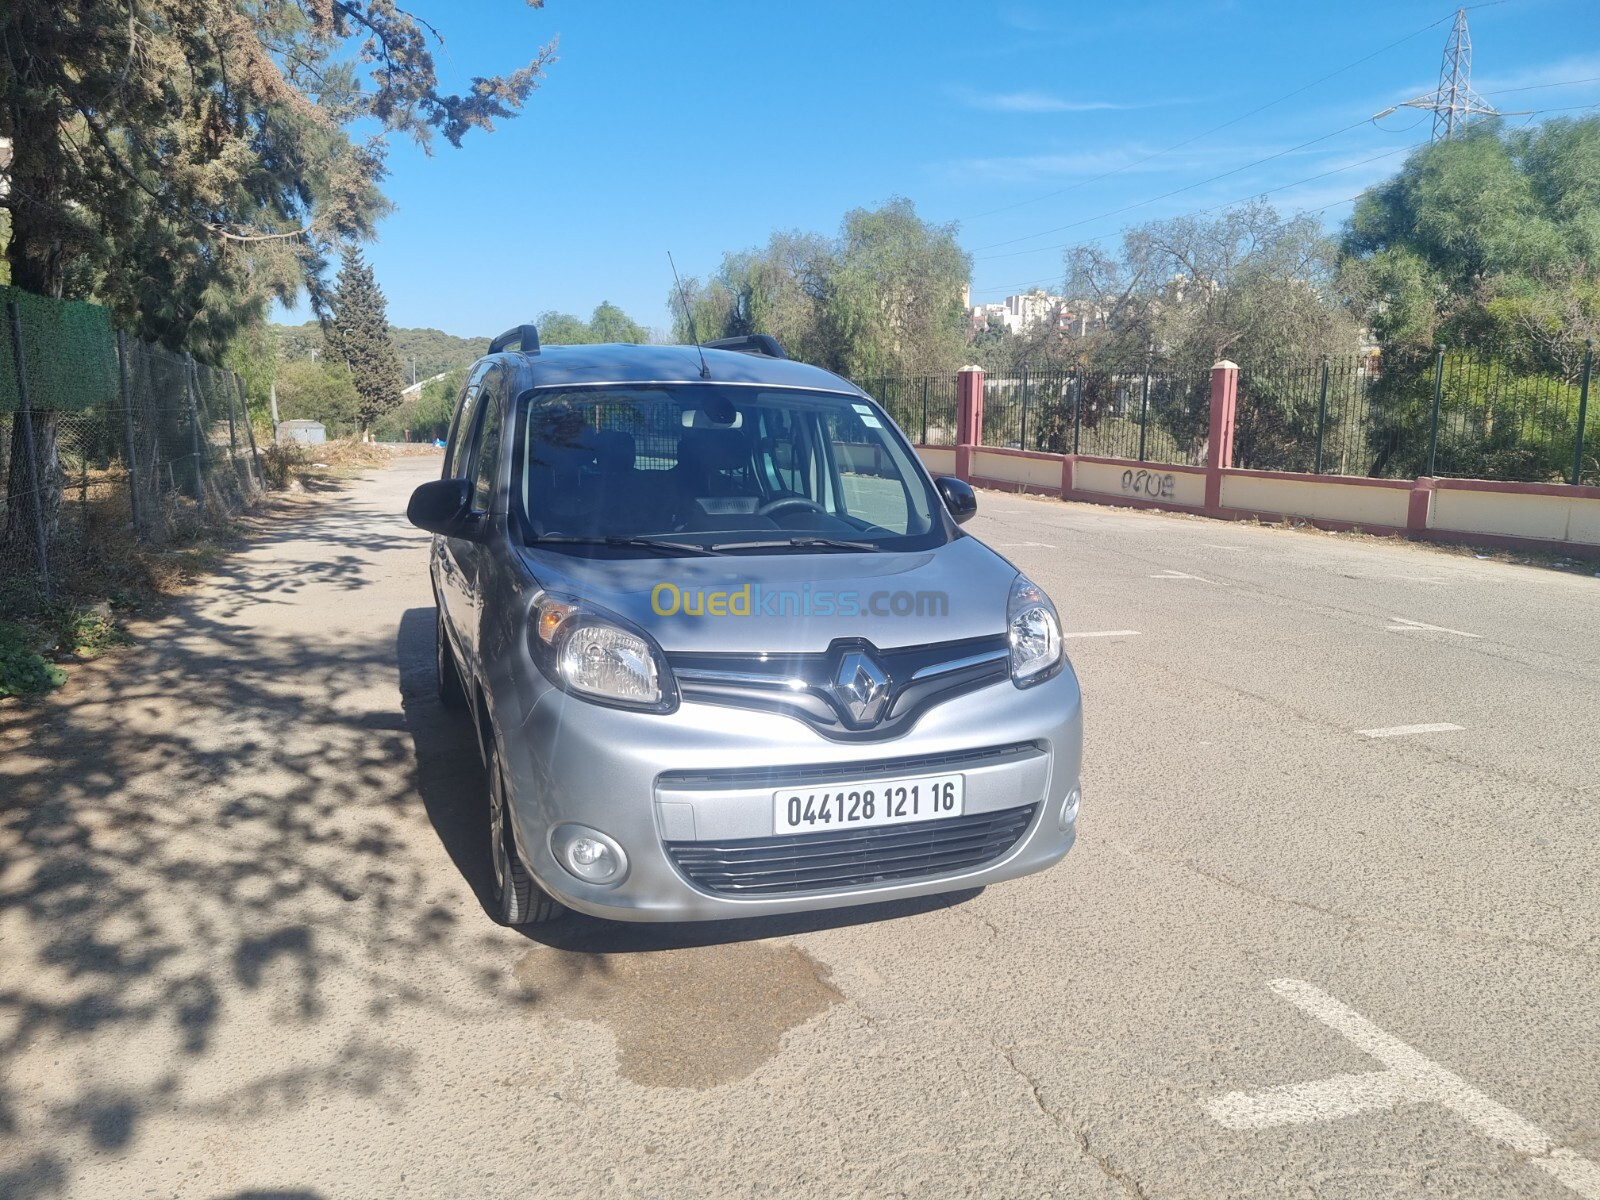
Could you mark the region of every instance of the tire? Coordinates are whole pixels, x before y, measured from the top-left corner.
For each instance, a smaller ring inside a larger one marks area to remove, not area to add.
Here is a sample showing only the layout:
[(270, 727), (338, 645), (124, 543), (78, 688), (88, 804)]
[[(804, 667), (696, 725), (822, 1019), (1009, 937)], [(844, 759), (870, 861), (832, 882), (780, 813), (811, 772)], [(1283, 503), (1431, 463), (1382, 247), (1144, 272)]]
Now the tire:
[(467, 699), (464, 687), (449, 644), (443, 616), (441, 611), (436, 622), (436, 663), (437, 693), (441, 706), (458, 711), (467, 707)]
[(510, 824), (503, 775), (497, 755), (491, 750), (488, 766), (491, 858), (495, 918), (500, 924), (510, 927), (528, 926), (549, 923), (568, 911), (542, 890), (523, 866), (515, 848), (515, 836)]

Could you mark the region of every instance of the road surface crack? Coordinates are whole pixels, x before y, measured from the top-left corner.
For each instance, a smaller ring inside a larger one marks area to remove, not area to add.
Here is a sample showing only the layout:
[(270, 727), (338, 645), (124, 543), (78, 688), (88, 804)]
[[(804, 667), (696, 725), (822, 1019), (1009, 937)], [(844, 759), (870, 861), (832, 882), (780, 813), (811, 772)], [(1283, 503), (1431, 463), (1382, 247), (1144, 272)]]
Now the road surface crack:
[(1255, 899), (1297, 908), (1343, 923), (1350, 928), (1371, 927), (1465, 938), (1479, 941), (1528, 947), (1571, 958), (1592, 961), (1596, 955), (1587, 948), (1561, 944), (1470, 926), (1443, 925), (1355, 915), (1327, 906), (1247, 885), (1218, 872), (1207, 869), (1188, 859), (1181, 859), (1147, 850), (1135, 849), (1116, 843), (1108, 843), (1129, 857), (1145, 857), (1178, 867), (1192, 874)]
[(1107, 1156), (1092, 1147), (1087, 1129), (1082, 1127), (1069, 1127), (1064, 1119), (1044, 1102), (1040, 1082), (1018, 1064), (1011, 1049), (991, 1043), (1016, 1076), (1026, 1084), (1033, 1104), (1039, 1113), (1063, 1130), (1071, 1133), (1080, 1153), (1094, 1163), (1107, 1178), (1121, 1186), (1126, 1193), (1135, 1200), (1148, 1200), (1146, 1192), (1134, 1177), (1114, 1164)]

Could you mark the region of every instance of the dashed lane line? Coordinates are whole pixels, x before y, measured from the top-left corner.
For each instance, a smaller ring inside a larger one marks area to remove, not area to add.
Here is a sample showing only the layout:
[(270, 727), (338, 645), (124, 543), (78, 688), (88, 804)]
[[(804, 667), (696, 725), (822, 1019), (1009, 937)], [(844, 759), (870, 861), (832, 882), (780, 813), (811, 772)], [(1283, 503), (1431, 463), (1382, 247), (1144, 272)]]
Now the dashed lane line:
[(1355, 731), (1370, 738), (1383, 738), (1407, 736), (1431, 733), (1462, 731), (1464, 727), (1451, 723), (1432, 723), (1358, 730)]
[(1481, 639), (1481, 635), (1425, 623), (1401, 617), (1395, 616), (1390, 619), (1397, 623), (1386, 626), (1387, 631), (1394, 632), (1413, 632), (1422, 631), (1443, 633), (1470, 639)]

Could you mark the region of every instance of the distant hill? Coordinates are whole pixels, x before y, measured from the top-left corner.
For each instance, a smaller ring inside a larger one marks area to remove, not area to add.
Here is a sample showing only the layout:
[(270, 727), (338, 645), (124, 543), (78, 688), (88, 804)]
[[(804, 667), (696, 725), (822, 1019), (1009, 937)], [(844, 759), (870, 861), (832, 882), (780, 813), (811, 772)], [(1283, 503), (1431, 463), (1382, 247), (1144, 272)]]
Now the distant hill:
[[(399, 328), (391, 326), (390, 331), (406, 382), (410, 382), (414, 373), (418, 381), (466, 364), (486, 353), (490, 338), (461, 338), (430, 328)], [(295, 361), (310, 358), (313, 350), (321, 354), (324, 348), (324, 339), (319, 325), (314, 321), (299, 325), (275, 325), (271, 328), (277, 337), (281, 356), (284, 361)]]

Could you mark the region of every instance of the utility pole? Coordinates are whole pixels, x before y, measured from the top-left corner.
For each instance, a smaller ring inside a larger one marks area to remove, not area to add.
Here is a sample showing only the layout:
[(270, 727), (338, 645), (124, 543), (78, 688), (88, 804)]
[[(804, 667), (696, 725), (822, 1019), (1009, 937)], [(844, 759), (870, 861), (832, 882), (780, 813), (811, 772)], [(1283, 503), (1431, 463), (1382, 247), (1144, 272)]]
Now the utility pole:
[(1373, 121), (1396, 111), (1398, 107), (1408, 107), (1433, 112), (1432, 140), (1436, 141), (1453, 136), (1476, 123), (1473, 118), (1487, 119), (1504, 115), (1496, 110), (1470, 87), (1472, 52), (1465, 7), (1457, 11), (1441, 64), (1439, 87), (1432, 92), (1412, 98), (1375, 115)]

